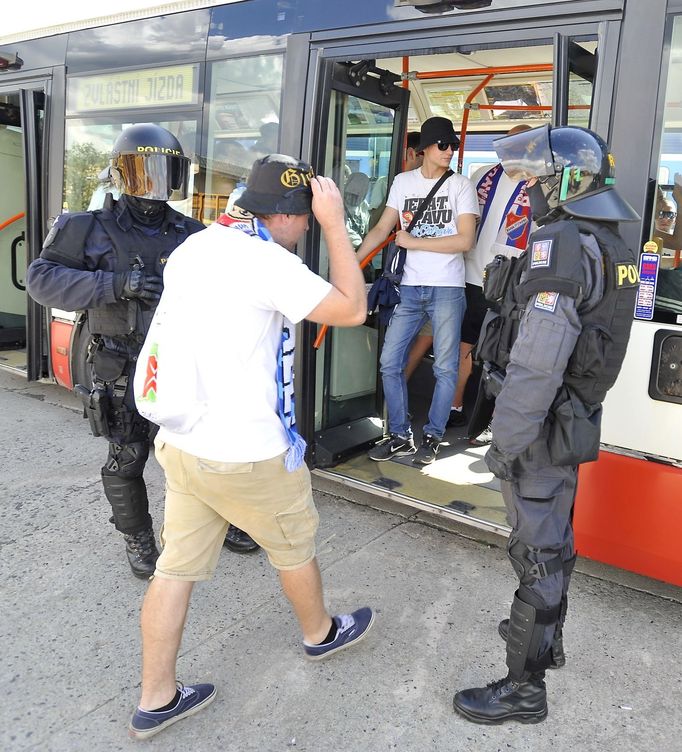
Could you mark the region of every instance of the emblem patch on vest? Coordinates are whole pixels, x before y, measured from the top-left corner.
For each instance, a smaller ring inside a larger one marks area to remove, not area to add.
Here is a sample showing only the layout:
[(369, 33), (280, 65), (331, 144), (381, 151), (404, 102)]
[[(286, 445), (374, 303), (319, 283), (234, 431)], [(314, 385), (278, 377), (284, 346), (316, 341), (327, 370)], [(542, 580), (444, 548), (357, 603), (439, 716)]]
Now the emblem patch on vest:
[(634, 264), (618, 263), (615, 265), (616, 269), (616, 288), (633, 288), (638, 286), (639, 282), (639, 274), (637, 268)]
[(556, 306), (559, 296), (559, 292), (539, 292), (536, 296), (534, 307), (538, 309), (553, 312), (555, 311)]
[(550, 239), (533, 242), (531, 250), (531, 257), (530, 268), (549, 267), (551, 260), (551, 250), (553, 241)]

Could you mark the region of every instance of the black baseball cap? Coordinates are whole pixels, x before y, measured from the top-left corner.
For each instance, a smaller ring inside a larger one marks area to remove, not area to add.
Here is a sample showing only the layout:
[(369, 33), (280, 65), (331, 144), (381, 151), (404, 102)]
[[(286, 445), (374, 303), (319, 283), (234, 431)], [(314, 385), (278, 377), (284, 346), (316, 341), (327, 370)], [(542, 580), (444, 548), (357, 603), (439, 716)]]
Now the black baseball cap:
[(287, 155), (279, 154), (270, 154), (254, 162), (247, 181), (247, 188), (235, 202), (236, 205), (255, 215), (280, 214), (307, 214), (311, 212), (312, 193), (310, 181), (314, 174), (310, 165)]
[(460, 142), (454, 130), (452, 122), (448, 119), (444, 117), (435, 116), (425, 120), (421, 127), (419, 144), (416, 151), (422, 151), (427, 147), (433, 144), (454, 144), (456, 149)]

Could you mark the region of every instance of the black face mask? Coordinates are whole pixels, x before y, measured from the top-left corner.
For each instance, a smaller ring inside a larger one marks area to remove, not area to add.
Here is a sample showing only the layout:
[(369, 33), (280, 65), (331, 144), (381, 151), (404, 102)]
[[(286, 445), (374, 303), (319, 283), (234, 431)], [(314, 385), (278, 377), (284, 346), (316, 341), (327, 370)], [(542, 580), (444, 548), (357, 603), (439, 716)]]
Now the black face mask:
[(132, 214), (136, 223), (153, 228), (160, 227), (164, 218), (167, 206), (166, 202), (162, 201), (141, 198), (124, 194), (126, 203)]
[(527, 188), (527, 193), (531, 209), (532, 218), (535, 223), (539, 225), (544, 224), (543, 220), (546, 221), (551, 210), (546, 197), (543, 191), (542, 186), (538, 180), (535, 184)]

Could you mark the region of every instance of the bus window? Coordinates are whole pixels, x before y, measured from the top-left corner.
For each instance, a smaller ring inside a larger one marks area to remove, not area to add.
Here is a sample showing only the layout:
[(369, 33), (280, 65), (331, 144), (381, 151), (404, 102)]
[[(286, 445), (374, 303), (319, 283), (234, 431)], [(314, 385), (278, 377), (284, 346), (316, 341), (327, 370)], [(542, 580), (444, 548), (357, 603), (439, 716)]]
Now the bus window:
[(244, 181), (255, 159), (278, 151), (279, 137), (279, 123), (283, 65), (283, 57), (280, 53), (219, 61), (212, 64), (207, 133), (207, 152), (205, 161), (204, 190), (201, 194), (199, 217), (206, 225), (215, 221), (220, 212), (224, 211), (228, 197), (237, 184)]
[(653, 312), (653, 320), (662, 323), (682, 324), (682, 224), (678, 212), (682, 210), (682, 105), (679, 94), (682, 83), (682, 16), (674, 19), (670, 51), (661, 139), (661, 150), (658, 160), (657, 181), (651, 216), (643, 218), (649, 226), (649, 240), (646, 250), (656, 252), (660, 257)]

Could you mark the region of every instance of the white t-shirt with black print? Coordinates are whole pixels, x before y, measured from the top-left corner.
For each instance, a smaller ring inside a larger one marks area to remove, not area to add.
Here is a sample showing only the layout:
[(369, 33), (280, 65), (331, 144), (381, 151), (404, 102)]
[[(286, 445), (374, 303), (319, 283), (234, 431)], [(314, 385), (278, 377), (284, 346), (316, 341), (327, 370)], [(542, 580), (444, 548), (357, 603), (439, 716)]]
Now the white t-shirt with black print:
[[(446, 180), (429, 203), (421, 218), (411, 232), (414, 237), (427, 237), (432, 238), (457, 234), (457, 219), (462, 214), (472, 214), (479, 217), (478, 199), (475, 188), (469, 179), (456, 173)], [(411, 286), (465, 286), (465, 269), (463, 253), (444, 253), (422, 250), (408, 250), (401, 284)], [(390, 190), (387, 205), (399, 212), (402, 230), (406, 229), (419, 205), (437, 182), (438, 178), (426, 179), (420, 168), (396, 175)]]

